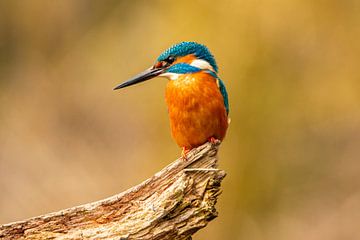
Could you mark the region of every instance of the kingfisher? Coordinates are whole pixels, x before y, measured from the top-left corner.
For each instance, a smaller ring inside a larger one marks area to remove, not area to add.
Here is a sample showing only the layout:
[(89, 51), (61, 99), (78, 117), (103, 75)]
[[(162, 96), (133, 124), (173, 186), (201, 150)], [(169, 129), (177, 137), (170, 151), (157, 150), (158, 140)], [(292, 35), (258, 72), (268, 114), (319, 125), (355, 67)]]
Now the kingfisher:
[(123, 88), (158, 77), (163, 77), (168, 79), (165, 94), (165, 99), (167, 104), (172, 136), (176, 142), (182, 149), (182, 155), (186, 160), (186, 155), (191, 149), (199, 146), (208, 141), (213, 142), (222, 141), (225, 137), (229, 122), (229, 106), (228, 95), (224, 83), (218, 76), (218, 67), (214, 57), (206, 46), (195, 42), (182, 42), (172, 46), (160, 54), (154, 65), (139, 74), (115, 87), (114, 90)]

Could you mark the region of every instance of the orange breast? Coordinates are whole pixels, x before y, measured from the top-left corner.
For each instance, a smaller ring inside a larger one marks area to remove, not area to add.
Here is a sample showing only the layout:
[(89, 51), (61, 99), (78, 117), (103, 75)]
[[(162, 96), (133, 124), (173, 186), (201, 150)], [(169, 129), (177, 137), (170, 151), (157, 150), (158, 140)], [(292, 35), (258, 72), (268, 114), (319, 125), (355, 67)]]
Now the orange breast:
[(185, 147), (189, 149), (196, 147), (206, 142), (209, 138), (214, 137), (222, 141), (225, 136), (228, 125), (228, 119), (223, 99), (215, 80), (212, 76), (206, 73), (200, 72), (193, 74), (186, 74), (182, 75), (176, 80), (170, 80), (167, 85), (165, 95), (169, 114), (172, 136), (180, 147)]

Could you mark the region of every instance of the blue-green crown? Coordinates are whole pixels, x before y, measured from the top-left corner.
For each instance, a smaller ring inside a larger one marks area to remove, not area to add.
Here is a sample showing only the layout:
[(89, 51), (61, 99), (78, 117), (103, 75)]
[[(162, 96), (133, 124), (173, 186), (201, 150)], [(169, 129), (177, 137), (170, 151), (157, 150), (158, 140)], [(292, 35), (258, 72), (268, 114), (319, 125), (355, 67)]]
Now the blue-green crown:
[(177, 44), (176, 44), (166, 50), (159, 56), (157, 60), (159, 61), (163, 61), (169, 57), (170, 56), (178, 57), (181, 56), (185, 56), (190, 54), (194, 54), (198, 59), (202, 59), (206, 61), (212, 66), (216, 73), (218, 69), (215, 59), (206, 46), (195, 42), (182, 42)]

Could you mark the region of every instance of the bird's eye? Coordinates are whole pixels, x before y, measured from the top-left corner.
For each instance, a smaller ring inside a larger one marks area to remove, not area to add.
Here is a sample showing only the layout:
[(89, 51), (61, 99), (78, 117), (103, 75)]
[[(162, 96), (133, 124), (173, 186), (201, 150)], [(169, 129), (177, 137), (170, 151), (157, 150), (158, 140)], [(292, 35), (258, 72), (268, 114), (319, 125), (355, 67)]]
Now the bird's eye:
[(171, 64), (175, 61), (175, 57), (173, 56), (169, 56), (165, 61), (170, 64)]
[(175, 61), (175, 57), (174, 56), (170, 56), (165, 59), (156, 63), (155, 62), (154, 68), (164, 68), (168, 67)]

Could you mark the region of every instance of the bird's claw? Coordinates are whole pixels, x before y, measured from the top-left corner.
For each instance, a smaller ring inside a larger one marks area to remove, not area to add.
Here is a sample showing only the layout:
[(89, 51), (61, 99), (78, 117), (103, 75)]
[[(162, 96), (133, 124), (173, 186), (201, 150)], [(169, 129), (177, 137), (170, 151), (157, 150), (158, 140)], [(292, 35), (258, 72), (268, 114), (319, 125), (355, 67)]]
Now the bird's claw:
[(215, 138), (216, 137), (211, 137), (208, 139), (208, 143), (209, 142), (214, 145), (216, 145), (220, 143), (221, 141), (220, 140)]
[(187, 154), (190, 150), (185, 147), (182, 147), (182, 151), (181, 156), (182, 160), (186, 161), (187, 159), (187, 155), (186, 157)]

